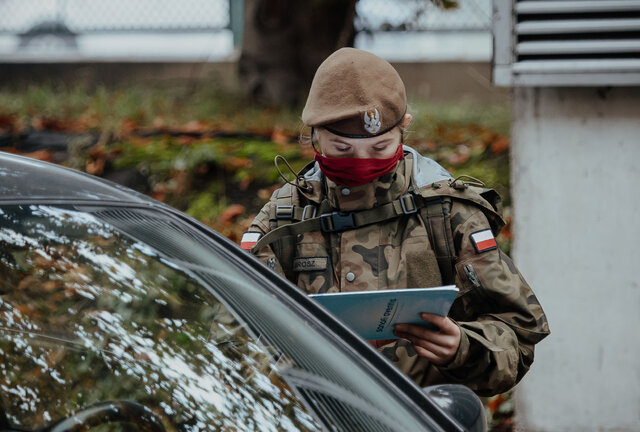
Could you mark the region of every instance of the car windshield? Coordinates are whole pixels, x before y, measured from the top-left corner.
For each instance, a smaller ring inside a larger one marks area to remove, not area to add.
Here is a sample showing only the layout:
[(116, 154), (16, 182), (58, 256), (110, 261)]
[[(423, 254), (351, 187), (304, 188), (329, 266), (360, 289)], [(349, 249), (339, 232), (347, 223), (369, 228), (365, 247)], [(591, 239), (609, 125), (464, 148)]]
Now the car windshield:
[(220, 250), (205, 244), (194, 229), (163, 212), (138, 208), (89, 208), (36, 205), (17, 205), (0, 207), (0, 406), (0, 421), (15, 429), (32, 430), (47, 427), (75, 413), (81, 417), (107, 401), (120, 410), (112, 418), (128, 424), (160, 423), (167, 431), (180, 430), (340, 430), (415, 430), (422, 427), (410, 412), (324, 336), (259, 286)]

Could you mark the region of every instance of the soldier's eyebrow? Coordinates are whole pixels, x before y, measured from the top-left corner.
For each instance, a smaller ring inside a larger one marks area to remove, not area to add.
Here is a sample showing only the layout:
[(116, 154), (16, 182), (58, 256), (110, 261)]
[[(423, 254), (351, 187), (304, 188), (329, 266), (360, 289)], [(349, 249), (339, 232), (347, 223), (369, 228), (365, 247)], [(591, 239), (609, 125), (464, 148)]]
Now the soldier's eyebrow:
[(382, 145), (386, 145), (391, 144), (395, 141), (394, 140), (393, 138), (386, 138), (371, 145), (373, 146)]
[(345, 145), (352, 146), (352, 144), (344, 141), (341, 138), (337, 137), (332, 137), (331, 136), (330, 141), (337, 144), (341, 144)]
[[(370, 144), (371, 146), (386, 145), (392, 144), (394, 141), (394, 139), (390, 137), (375, 142)], [(341, 144), (349, 146), (353, 146), (354, 144), (352, 143), (343, 141), (340, 137), (331, 137), (330, 140), (333, 143), (337, 144)]]

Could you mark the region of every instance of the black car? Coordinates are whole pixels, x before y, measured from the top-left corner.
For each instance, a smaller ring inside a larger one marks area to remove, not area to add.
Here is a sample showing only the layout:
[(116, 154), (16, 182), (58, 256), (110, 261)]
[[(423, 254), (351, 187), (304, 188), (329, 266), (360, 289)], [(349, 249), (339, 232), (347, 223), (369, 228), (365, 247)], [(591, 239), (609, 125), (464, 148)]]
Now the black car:
[(136, 192), (83, 173), (0, 152), (0, 431), (134, 430), (153, 431), (290, 431), (325, 430), (354, 431), (485, 430), (484, 409), (475, 395), (463, 386), (417, 387), (372, 348), (293, 285), (269, 270), (238, 246), (192, 218)]

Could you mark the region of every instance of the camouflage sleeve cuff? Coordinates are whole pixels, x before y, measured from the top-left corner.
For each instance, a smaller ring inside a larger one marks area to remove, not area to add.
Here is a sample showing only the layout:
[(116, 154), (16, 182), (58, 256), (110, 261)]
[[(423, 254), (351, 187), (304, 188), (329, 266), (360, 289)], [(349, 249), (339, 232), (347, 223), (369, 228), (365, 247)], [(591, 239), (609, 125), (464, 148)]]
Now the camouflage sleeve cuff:
[(437, 367), (442, 371), (450, 371), (455, 370), (463, 366), (466, 362), (469, 355), (470, 347), (470, 342), (465, 329), (463, 328), (456, 322), (460, 330), (460, 344), (456, 353), (454, 357), (451, 362), (443, 366)]

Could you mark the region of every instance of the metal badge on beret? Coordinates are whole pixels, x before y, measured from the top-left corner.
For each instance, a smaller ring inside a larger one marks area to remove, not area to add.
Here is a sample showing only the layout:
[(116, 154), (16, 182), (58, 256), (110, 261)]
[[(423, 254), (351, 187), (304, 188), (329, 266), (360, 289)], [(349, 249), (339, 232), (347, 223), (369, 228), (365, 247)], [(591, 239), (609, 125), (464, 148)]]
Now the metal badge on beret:
[(366, 111), (364, 114), (364, 129), (371, 134), (375, 134), (379, 131), (381, 126), (380, 115), (377, 109), (370, 111)]

